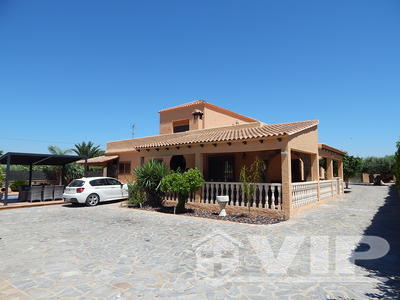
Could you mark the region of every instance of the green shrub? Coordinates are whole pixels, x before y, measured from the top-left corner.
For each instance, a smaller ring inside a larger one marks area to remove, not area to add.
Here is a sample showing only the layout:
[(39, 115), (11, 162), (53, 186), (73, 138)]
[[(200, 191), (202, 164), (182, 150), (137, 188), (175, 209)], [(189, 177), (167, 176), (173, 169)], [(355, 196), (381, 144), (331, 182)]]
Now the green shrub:
[(84, 166), (79, 164), (73, 163), (66, 165), (64, 171), (64, 178), (68, 184), (69, 183), (75, 179), (82, 178), (84, 175)]
[(4, 178), (5, 180), (5, 175), (4, 174), (0, 172), (0, 189), (3, 188)]
[(134, 184), (128, 184), (128, 194), (129, 192), (128, 199), (129, 203), (132, 204), (136, 205), (144, 203), (146, 200), (146, 195), (143, 189), (139, 187), (136, 183), (132, 183)]
[(10, 185), (10, 189), (14, 192), (18, 191), (18, 189), (20, 186), (24, 186), (29, 184), (25, 181), (21, 180), (17, 181), (16, 181), (11, 184)]
[(204, 179), (202, 173), (197, 169), (190, 169), (183, 173), (175, 172), (170, 174), (164, 177), (161, 181), (160, 187), (163, 192), (174, 193), (178, 195), (178, 203), (176, 207), (176, 212), (181, 213), (185, 211), (185, 204), (190, 194), (198, 190), (204, 183)]
[(160, 188), (160, 183), (163, 177), (167, 175), (169, 171), (165, 166), (165, 165), (155, 160), (150, 160), (143, 165), (138, 167), (134, 170), (134, 174), (136, 178), (136, 184), (145, 192), (147, 197), (146, 204), (154, 207), (158, 207), (162, 206), (162, 201), (163, 193)]
[(397, 150), (395, 154), (395, 159), (394, 174), (396, 178), (396, 184), (399, 194), (400, 192), (400, 139), (396, 144)]
[(361, 158), (352, 156), (347, 154), (343, 156), (343, 167), (344, 179), (346, 186), (346, 188), (348, 188), (349, 180), (361, 172), (363, 161)]

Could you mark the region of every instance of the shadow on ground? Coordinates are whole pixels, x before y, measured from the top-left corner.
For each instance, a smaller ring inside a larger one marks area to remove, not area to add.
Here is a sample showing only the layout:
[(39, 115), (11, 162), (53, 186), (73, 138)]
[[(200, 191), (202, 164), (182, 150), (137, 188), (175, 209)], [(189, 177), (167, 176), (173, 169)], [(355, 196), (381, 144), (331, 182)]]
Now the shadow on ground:
[[(69, 202), (62, 205), (62, 206), (67, 208), (71, 208), (88, 207), (84, 204), (77, 204), (69, 203)], [(123, 201), (125, 200), (113, 200), (111, 201), (106, 201), (98, 203), (97, 207), (98, 206), (108, 205), (118, 203)]]
[[(390, 245), (390, 251), (382, 258), (371, 260), (356, 260), (355, 264), (368, 270), (376, 276), (386, 278), (386, 282), (379, 284), (378, 288), (382, 293), (382, 295), (374, 294), (367, 294), (366, 296), (370, 298), (389, 299), (400, 299), (400, 215), (400, 200), (394, 185), (391, 185), (384, 204), (375, 215), (369, 227), (364, 231), (364, 235), (377, 236), (381, 237), (387, 240)], [(366, 250), (362, 243), (356, 250), (361, 252)]]

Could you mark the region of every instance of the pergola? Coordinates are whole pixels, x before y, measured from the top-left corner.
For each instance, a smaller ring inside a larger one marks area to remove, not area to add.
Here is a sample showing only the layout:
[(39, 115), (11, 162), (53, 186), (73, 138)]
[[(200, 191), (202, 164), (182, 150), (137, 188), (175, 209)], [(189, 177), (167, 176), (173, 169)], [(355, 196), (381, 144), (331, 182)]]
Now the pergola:
[[(5, 190), (4, 205), (7, 205), (8, 199), (9, 178), (11, 165), (29, 165), (29, 186), (33, 185), (32, 184), (32, 174), (33, 166), (45, 165), (58, 166), (62, 166), (64, 171), (65, 165), (71, 163), (75, 162), (79, 160), (83, 160), (87, 161), (87, 158), (83, 156), (69, 155), (40, 154), (32, 153), (24, 153), (8, 152), (0, 157), (0, 164), (6, 165)], [(87, 164), (85, 164), (85, 176), (87, 169)]]

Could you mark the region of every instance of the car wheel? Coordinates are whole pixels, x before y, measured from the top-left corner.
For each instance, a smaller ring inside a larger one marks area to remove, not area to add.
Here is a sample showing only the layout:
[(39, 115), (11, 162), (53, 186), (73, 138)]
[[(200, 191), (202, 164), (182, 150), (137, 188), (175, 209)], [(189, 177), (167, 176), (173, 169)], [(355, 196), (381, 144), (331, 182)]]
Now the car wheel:
[(86, 201), (86, 205), (89, 206), (96, 206), (100, 201), (100, 199), (98, 195), (96, 194), (91, 194), (87, 197)]

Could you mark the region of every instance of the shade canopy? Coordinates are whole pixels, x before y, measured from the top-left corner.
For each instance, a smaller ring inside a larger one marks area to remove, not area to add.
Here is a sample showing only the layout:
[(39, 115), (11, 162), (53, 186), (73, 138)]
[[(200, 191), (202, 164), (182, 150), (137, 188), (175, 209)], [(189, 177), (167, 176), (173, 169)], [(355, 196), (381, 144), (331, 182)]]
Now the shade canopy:
[(7, 164), (8, 158), (10, 156), (10, 164), (15, 165), (64, 165), (81, 160), (86, 158), (82, 156), (72, 155), (64, 155), (44, 154), (28, 153), (24, 153), (8, 152), (0, 157), (0, 164)]

